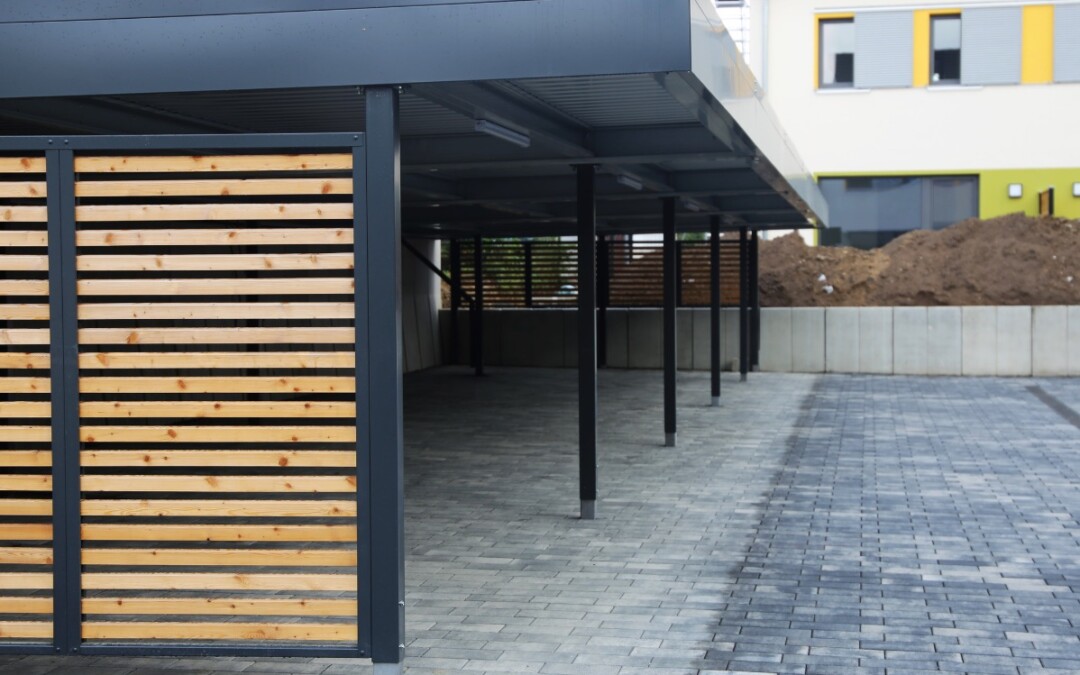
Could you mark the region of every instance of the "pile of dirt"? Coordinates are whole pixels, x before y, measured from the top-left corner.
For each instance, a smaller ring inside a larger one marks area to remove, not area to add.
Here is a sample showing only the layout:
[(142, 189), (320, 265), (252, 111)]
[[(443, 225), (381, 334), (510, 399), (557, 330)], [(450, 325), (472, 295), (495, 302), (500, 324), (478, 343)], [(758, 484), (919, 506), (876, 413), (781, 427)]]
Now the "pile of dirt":
[(989, 220), (970, 219), (939, 231), (914, 231), (897, 238), (884, 247), (867, 251), (845, 247), (808, 247), (797, 233), (760, 244), (760, 285), (762, 306), (902, 306), (987, 305), (1080, 305), (1080, 222), (1051, 218), (1035, 218), (1015, 214)]

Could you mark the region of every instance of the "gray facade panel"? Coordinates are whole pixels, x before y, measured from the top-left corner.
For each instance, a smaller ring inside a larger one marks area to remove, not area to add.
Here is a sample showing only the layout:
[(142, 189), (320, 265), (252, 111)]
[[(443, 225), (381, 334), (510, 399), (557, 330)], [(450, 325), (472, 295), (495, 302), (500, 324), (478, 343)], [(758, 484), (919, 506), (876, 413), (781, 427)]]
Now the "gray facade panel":
[(912, 86), (913, 58), (913, 19), (910, 11), (860, 12), (855, 17), (855, 87), (861, 88), (908, 87)]
[(1019, 84), (1021, 80), (1022, 40), (1022, 7), (1004, 7), (1000, 8), (979, 8), (965, 10), (962, 15), (961, 82), (966, 85), (996, 85)]
[(1056, 5), (1055, 10), (1055, 33), (1054, 82), (1080, 82), (1080, 5)]

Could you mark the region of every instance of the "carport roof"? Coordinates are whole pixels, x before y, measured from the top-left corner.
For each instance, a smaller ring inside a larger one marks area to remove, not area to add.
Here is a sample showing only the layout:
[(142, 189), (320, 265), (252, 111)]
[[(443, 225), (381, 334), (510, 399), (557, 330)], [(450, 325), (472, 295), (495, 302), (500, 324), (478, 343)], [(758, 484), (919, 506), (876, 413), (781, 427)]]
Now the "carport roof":
[[(159, 133), (349, 131), (364, 128), (362, 86), (401, 85), (403, 224), (408, 233), (432, 236), (574, 234), (574, 164), (598, 164), (598, 223), (601, 230), (623, 232), (659, 230), (661, 196), (678, 199), (680, 229), (705, 230), (714, 215), (727, 227), (792, 228), (825, 221), (825, 202), (769, 107), (767, 101), (708, 0), (234, 0), (225, 14), (217, 1), (190, 0), (177, 9), (174, 2), (9, 0), (0, 11), (0, 59), (23, 66), (0, 71), (0, 133)], [(528, 149), (476, 131), (475, 120), (487, 120), (530, 137)]]

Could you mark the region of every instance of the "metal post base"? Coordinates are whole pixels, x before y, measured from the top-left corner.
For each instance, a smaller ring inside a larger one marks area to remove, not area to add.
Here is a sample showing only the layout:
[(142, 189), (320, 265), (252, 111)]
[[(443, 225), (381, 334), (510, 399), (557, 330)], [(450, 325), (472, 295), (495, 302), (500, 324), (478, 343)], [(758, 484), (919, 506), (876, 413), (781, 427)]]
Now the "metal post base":
[(677, 440), (677, 433), (665, 433), (665, 447), (675, 447)]
[(581, 505), (580, 518), (583, 520), (595, 520), (596, 516), (596, 500), (582, 500)]
[(747, 382), (748, 378), (749, 377), (745, 374), (740, 374), (740, 382)]
[(403, 675), (403, 664), (398, 663), (396, 664), (374, 664), (374, 675)]
[(721, 397), (717, 396), (716, 397), (712, 397), (711, 402), (711, 406), (714, 407), (721, 407)]

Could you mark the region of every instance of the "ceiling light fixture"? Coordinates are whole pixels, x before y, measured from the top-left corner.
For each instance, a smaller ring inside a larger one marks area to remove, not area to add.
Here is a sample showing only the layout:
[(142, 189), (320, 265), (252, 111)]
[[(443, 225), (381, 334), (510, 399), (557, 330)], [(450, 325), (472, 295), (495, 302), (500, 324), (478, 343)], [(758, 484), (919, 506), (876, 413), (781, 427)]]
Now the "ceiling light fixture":
[(642, 182), (632, 177), (622, 174), (616, 175), (616, 182), (619, 184), (634, 190), (639, 191), (643, 190), (644, 186)]
[(531, 139), (529, 135), (509, 128), (487, 120), (481, 119), (475, 121), (475, 131), (490, 135), (523, 148), (527, 148), (531, 146)]
[(695, 202), (688, 200), (684, 200), (683, 203), (684, 207), (689, 211), (697, 213), (702, 211), (702, 207)]

